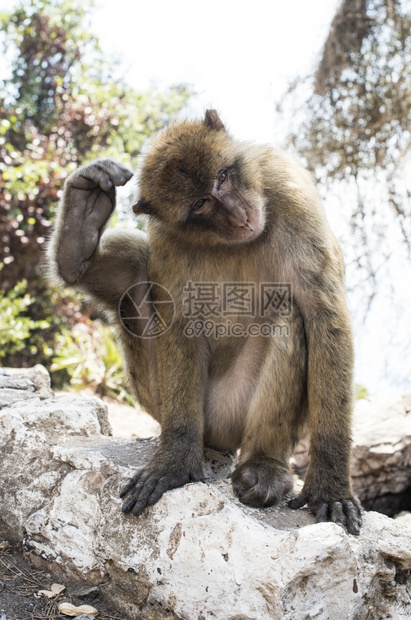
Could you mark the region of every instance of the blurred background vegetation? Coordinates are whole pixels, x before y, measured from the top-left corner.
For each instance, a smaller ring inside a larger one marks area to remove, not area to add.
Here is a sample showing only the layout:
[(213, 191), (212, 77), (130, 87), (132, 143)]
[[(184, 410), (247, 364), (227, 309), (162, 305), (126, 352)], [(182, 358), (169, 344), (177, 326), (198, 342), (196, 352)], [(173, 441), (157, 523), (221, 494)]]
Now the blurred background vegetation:
[[(11, 65), (11, 75), (0, 84), (0, 253), (0, 356), (2, 365), (20, 367), (41, 363), (51, 370), (54, 386), (61, 387), (68, 382), (77, 387), (89, 386), (101, 394), (114, 394), (128, 398), (123, 381), (120, 352), (111, 330), (79, 296), (51, 288), (45, 276), (44, 250), (65, 178), (78, 166), (94, 158), (111, 156), (133, 169), (145, 140), (171, 119), (186, 102), (190, 92), (184, 88), (174, 88), (166, 92), (137, 92), (124, 83), (110, 79), (114, 64), (104, 57), (97, 40), (89, 33), (90, 2), (73, 0), (22, 0), (12, 12), (0, 16), (0, 29), (5, 33), (3, 54)], [(121, 218), (121, 208), (115, 217)]]
[[(191, 95), (188, 87), (175, 87), (165, 91), (138, 92), (114, 76), (116, 65), (104, 55), (90, 29), (92, 0), (20, 0), (10, 12), (0, 15), (0, 28), (4, 44), (3, 56), (11, 71), (0, 83), (0, 365), (20, 367), (41, 363), (51, 370), (54, 387), (90, 387), (102, 395), (109, 394), (130, 400), (122, 375), (120, 350), (109, 326), (80, 297), (51, 288), (45, 276), (44, 250), (65, 179), (77, 166), (97, 157), (112, 156), (133, 169), (146, 139), (172, 119), (185, 106)], [(342, 0), (332, 23), (315, 73), (295, 81), (277, 108), (277, 116), (287, 124), (287, 145), (303, 159), (326, 192), (333, 186), (337, 195), (355, 194), (341, 212), (351, 236), (350, 266), (357, 271), (353, 281), (365, 291), (366, 307), (373, 301), (379, 271), (386, 266), (391, 244), (384, 243), (388, 228), (400, 245), (400, 256), (409, 261), (411, 245), (411, 191), (406, 171), (410, 169), (411, 145), (411, 20), (410, 0)], [(126, 219), (130, 203), (126, 196), (116, 212), (117, 225)], [(359, 386), (357, 395), (364, 396), (367, 390)]]
[(332, 185), (341, 197), (354, 194), (349, 213), (345, 201), (345, 220), (352, 233), (352, 254), (357, 274), (363, 277), (356, 282), (366, 290), (370, 304), (377, 291), (376, 281), (379, 269), (389, 258), (393, 244), (384, 242), (389, 226), (402, 248), (404, 260), (411, 257), (411, 178), (411, 0), (342, 0), (333, 20), (314, 75), (297, 79), (290, 87), (283, 101), (283, 110), (289, 116), (287, 144), (300, 155), (315, 178), (319, 189), (326, 193)]
[[(342, 244), (345, 258), (349, 306), (354, 320), (357, 367), (373, 366), (379, 368), (379, 378), (385, 389), (407, 391), (411, 390), (411, 319), (409, 309), (411, 302), (410, 288), (411, 228), (411, 0), (341, 0), (333, 19), (315, 70), (310, 75), (296, 79), (277, 107), (285, 123), (287, 136), (285, 146), (296, 153), (313, 175), (324, 200), (332, 226)], [(373, 387), (378, 389), (378, 380)]]

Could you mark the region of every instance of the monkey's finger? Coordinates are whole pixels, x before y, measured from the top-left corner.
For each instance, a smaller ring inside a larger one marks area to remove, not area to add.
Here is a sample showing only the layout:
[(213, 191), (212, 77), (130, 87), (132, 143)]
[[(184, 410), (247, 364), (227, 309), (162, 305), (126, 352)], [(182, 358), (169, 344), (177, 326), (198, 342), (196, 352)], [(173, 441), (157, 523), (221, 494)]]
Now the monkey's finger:
[(272, 490), (262, 486), (257, 485), (245, 493), (238, 494), (240, 501), (244, 504), (255, 507), (267, 507), (277, 503), (278, 499), (277, 495), (272, 493)]
[(132, 514), (136, 516), (140, 515), (145, 508), (146, 508), (148, 504), (148, 500), (153, 490), (156, 486), (158, 478), (157, 475), (153, 474), (144, 481), (144, 485), (140, 485), (139, 490), (132, 494), (136, 499)]
[(132, 479), (121, 489), (119, 497), (122, 498), (130, 492), (130, 491), (133, 487), (134, 486), (133, 479)]
[(121, 509), (123, 513), (129, 512), (134, 506), (136, 502), (137, 501), (135, 496), (131, 494), (123, 504)]
[(240, 472), (233, 472), (234, 476), (232, 474), (232, 483), (234, 492), (242, 503), (252, 506), (257, 507), (265, 506), (270, 493), (270, 489), (263, 485), (259, 484), (258, 476), (256, 472), (242, 469)]
[(233, 489), (237, 495), (240, 499), (247, 492), (258, 484), (258, 477), (257, 472), (253, 469), (249, 469), (243, 467), (245, 466), (241, 466), (232, 472), (231, 477)]
[(347, 531), (351, 534), (358, 536), (360, 534), (361, 526), (357, 523), (353, 521), (349, 520), (347, 520)]
[(122, 165), (118, 164), (118, 165), (120, 176), (118, 185), (125, 185), (134, 175), (134, 173), (126, 167)]
[(120, 491), (120, 498), (122, 498), (129, 493), (130, 490), (133, 489), (141, 477), (143, 473), (144, 469), (141, 469), (131, 478), (129, 480)]
[(174, 476), (165, 476), (160, 478), (156, 486), (148, 498), (147, 505), (152, 505), (156, 503), (166, 491), (183, 486), (188, 483), (194, 481), (198, 481), (201, 479), (199, 476), (186, 473), (182, 473)]
[(122, 512), (128, 512), (133, 509), (133, 515), (139, 515), (147, 505), (147, 498), (141, 492), (145, 485), (149, 492), (151, 483), (152, 485), (153, 476), (147, 478), (143, 477), (139, 479), (137, 483), (132, 489), (132, 491), (129, 496), (124, 503), (122, 507)]
[(330, 521), (342, 526), (345, 527), (347, 523), (346, 516), (344, 513), (343, 509), (343, 505), (341, 502), (337, 501), (332, 503)]
[(362, 508), (360, 503), (357, 499), (353, 499), (348, 501), (344, 503), (344, 509), (346, 512), (347, 516), (350, 514), (354, 516), (358, 522), (361, 527), (363, 525), (362, 512)]
[(289, 486), (286, 481), (281, 480), (274, 480), (268, 484), (266, 480), (261, 480), (247, 491), (238, 494), (241, 502), (248, 505), (256, 507), (268, 507), (278, 504), (284, 495), (289, 490)]
[(69, 184), (75, 189), (84, 190), (88, 190), (90, 191), (99, 187), (101, 189), (105, 192), (108, 193), (113, 190), (115, 184), (111, 178), (110, 172), (104, 168), (99, 162), (82, 168), (69, 179)]
[(329, 519), (329, 512), (328, 505), (326, 502), (321, 504), (316, 513), (316, 523), (327, 522)]
[(112, 190), (115, 185), (114, 180), (111, 178), (112, 174), (102, 166), (100, 164), (96, 165), (95, 167), (97, 171), (94, 178), (99, 186), (102, 190), (108, 193)]
[(100, 170), (105, 173), (112, 183), (117, 186), (124, 185), (132, 178), (133, 174), (129, 169), (115, 161), (110, 159), (105, 159), (99, 161), (97, 165)]
[(69, 180), (69, 185), (76, 190), (86, 190), (91, 191), (99, 187), (105, 192), (108, 193), (114, 189), (114, 184), (109, 175), (106, 173), (96, 165), (85, 170), (81, 170)]
[(167, 490), (181, 486), (177, 480), (173, 480), (168, 477), (164, 477), (158, 481), (156, 486), (150, 495), (147, 501), (147, 505), (152, 505), (156, 503)]
[(354, 535), (359, 535), (361, 527), (363, 522), (361, 514), (361, 509), (359, 505), (356, 501), (347, 501), (343, 506), (346, 517), (347, 525), (346, 525), (348, 532)]

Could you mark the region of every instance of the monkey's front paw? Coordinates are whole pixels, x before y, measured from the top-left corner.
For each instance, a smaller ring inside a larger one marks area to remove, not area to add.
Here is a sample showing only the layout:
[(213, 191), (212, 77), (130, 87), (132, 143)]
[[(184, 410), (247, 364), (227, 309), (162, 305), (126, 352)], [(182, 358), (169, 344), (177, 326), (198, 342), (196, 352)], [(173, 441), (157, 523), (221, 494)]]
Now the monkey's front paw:
[(204, 478), (201, 467), (196, 471), (180, 471), (173, 472), (172, 467), (156, 469), (153, 465), (142, 469), (135, 474), (121, 490), (120, 497), (128, 496), (122, 507), (122, 512), (131, 512), (136, 516), (140, 515), (146, 507), (155, 504), (167, 490), (183, 486), (188, 483), (203, 480)]
[(278, 503), (292, 487), (292, 479), (289, 468), (282, 462), (272, 458), (261, 455), (252, 457), (235, 469), (231, 477), (234, 491), (237, 495), (242, 503), (255, 507), (267, 507)]
[(134, 174), (123, 166), (110, 159), (103, 159), (81, 167), (68, 178), (64, 192), (62, 204), (62, 216), (59, 231), (56, 242), (57, 261), (59, 274), (67, 284), (72, 285), (79, 280), (85, 270), (97, 247), (101, 233), (109, 218), (115, 206), (116, 186), (125, 185)]
[(289, 502), (289, 507), (293, 509), (297, 509), (307, 504), (310, 510), (316, 517), (316, 523), (331, 521), (347, 529), (348, 532), (354, 535), (359, 535), (362, 524), (361, 506), (358, 500), (351, 495), (345, 499), (325, 501), (319, 498), (317, 493), (314, 500), (313, 495), (304, 487), (300, 494)]

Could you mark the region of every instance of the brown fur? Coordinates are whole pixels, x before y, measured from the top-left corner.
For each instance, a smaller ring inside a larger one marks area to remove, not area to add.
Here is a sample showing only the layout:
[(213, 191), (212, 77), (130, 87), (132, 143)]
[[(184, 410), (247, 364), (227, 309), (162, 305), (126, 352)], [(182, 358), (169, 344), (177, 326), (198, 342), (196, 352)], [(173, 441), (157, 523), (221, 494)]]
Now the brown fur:
[[(127, 496), (123, 508), (137, 514), (160, 498), (166, 490), (202, 478), (203, 444), (219, 449), (240, 449), (239, 463), (232, 477), (234, 489), (242, 501), (256, 507), (275, 504), (293, 487), (288, 462), (293, 445), (308, 428), (311, 440), (311, 461), (301, 495), (290, 503), (295, 508), (307, 503), (320, 520), (332, 520), (344, 524), (350, 532), (357, 534), (361, 525), (360, 506), (352, 495), (349, 472), (353, 353), (350, 321), (345, 301), (344, 272), (340, 248), (327, 223), (321, 203), (309, 176), (288, 155), (270, 148), (239, 143), (228, 134), (215, 111), (207, 111), (206, 120), (173, 124), (157, 137), (142, 166), (139, 182), (140, 197), (133, 211), (149, 215), (149, 241), (136, 232), (102, 231), (115, 202), (115, 185), (126, 183), (132, 174), (108, 159), (81, 168), (68, 179), (49, 253), (55, 272), (68, 284), (83, 290), (108, 310), (119, 331), (128, 372), (138, 399), (162, 425), (161, 444), (151, 463), (128, 483), (121, 494)], [(217, 317), (224, 328), (230, 320), (244, 327), (269, 321), (278, 330), (271, 336), (187, 337), (183, 334), (189, 320), (184, 313), (184, 288), (188, 281), (200, 283), (254, 283), (258, 286), (262, 282), (291, 284), (293, 303), (291, 315), (285, 318), (275, 311), (268, 317)], [(134, 337), (125, 329), (117, 314), (119, 300), (125, 290), (138, 281), (158, 282), (167, 288), (175, 301), (176, 314), (170, 329), (153, 341)]]

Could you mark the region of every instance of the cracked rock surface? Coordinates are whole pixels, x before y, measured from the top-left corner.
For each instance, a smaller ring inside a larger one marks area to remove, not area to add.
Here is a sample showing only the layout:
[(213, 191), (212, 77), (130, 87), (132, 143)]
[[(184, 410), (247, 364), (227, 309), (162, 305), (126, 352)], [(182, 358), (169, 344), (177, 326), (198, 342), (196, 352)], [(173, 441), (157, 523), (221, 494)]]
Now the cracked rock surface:
[(329, 523), (315, 524), (307, 510), (292, 511), (284, 506), (262, 510), (245, 507), (234, 498), (228, 476), (233, 466), (230, 455), (207, 451), (206, 483), (195, 483), (166, 493), (159, 502), (137, 518), (121, 514), (118, 493), (123, 482), (136, 468), (145, 464), (155, 448), (157, 440), (118, 439), (111, 436), (105, 405), (98, 398), (66, 395), (55, 397), (50, 389), (48, 373), (40, 366), (22, 375), (0, 370), (0, 536), (12, 541), (23, 539), (33, 561), (61, 574), (91, 585), (103, 581), (112, 600), (129, 618), (141, 619), (293, 620), (402, 619), (411, 618), (411, 524), (405, 520), (394, 520), (375, 512), (365, 513), (363, 531), (359, 537), (347, 535), (339, 526)]

